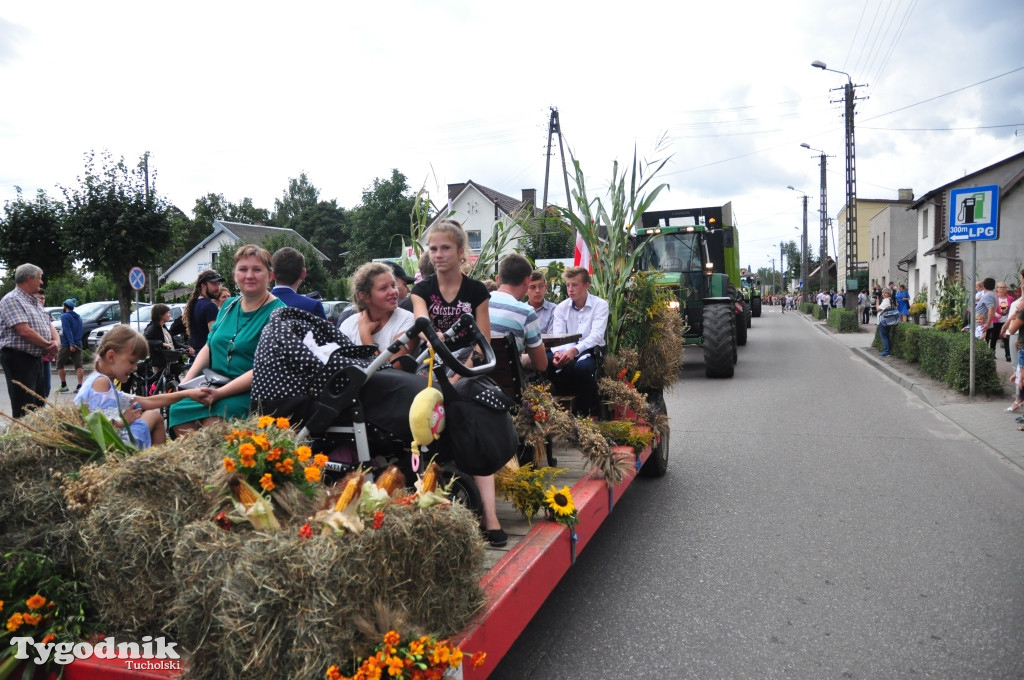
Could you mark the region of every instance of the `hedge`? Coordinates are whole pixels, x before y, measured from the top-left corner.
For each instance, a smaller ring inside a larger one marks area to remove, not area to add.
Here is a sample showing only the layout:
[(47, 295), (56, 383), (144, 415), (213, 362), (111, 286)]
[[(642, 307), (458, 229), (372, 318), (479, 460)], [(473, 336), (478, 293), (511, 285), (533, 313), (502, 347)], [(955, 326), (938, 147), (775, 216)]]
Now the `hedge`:
[[(892, 354), (908, 361), (918, 363), (922, 371), (932, 378), (943, 381), (951, 388), (961, 392), (970, 392), (970, 337), (966, 333), (944, 331), (903, 322), (890, 329), (891, 350)], [(989, 394), (1003, 394), (1004, 388), (996, 370), (995, 355), (984, 341), (976, 340), (975, 390)], [(882, 346), (879, 332), (877, 328), (872, 346), (880, 350)]]
[(829, 310), (828, 325), (836, 329), (841, 333), (852, 332), (860, 332), (858, 312), (844, 309), (833, 308)]

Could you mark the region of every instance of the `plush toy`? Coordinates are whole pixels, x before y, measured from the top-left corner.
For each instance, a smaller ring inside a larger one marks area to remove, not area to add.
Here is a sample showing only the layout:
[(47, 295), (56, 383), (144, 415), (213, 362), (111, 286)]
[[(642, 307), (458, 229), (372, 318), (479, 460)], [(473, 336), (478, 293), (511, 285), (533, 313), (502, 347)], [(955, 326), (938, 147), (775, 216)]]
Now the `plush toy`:
[(429, 445), (439, 438), (445, 424), (445, 416), (442, 393), (432, 386), (434, 353), (431, 348), (428, 363), (428, 386), (415, 397), (410, 408), (409, 420), (410, 428), (414, 438), (411, 444), (412, 455), (411, 466), (414, 472), (418, 471), (420, 463), (420, 452), (427, 450)]

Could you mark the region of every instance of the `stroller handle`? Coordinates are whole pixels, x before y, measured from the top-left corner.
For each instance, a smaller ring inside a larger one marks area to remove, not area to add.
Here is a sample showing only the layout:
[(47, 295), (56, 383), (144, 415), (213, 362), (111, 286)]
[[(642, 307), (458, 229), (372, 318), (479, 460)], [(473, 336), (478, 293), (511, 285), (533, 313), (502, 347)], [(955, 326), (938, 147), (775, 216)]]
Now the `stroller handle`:
[[(470, 377), (484, 375), (490, 372), (496, 365), (496, 357), (489, 340), (485, 338), (477, 325), (473, 316), (469, 314), (463, 314), (457, 322), (444, 334), (444, 338), (439, 337), (436, 331), (426, 317), (419, 317), (416, 321), (414, 326), (426, 336), (428, 342), (441, 357), (446, 367), (450, 368), (457, 374), (464, 377)], [(484, 356), (484, 362), (477, 366), (467, 366), (459, 361), (451, 352), (443, 340), (451, 340), (465, 329), (469, 332), (474, 343), (480, 346)]]

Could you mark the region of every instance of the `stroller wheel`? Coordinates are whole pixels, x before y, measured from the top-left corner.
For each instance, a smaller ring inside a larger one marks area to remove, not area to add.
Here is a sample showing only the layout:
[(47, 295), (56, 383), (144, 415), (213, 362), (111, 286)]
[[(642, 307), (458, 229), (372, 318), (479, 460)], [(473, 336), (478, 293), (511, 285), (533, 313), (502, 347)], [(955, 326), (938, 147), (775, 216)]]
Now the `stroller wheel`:
[(453, 465), (444, 465), (444, 486), (453, 481), (451, 488), (451, 497), (453, 502), (457, 502), (471, 510), (477, 515), (481, 515), (482, 509), (482, 503), (478, 489), (472, 477), (466, 474)]

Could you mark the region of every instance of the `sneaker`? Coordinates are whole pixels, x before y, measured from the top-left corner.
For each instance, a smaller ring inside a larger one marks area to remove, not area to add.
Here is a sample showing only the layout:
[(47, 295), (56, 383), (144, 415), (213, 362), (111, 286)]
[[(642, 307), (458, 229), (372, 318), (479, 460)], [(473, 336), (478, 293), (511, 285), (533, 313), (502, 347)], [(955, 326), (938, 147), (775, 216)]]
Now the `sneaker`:
[(69, 392), (69, 388), (65, 385), (61, 385), (56, 391), (58, 392), (56, 393), (67, 393)]
[(879, 355), (881, 357), (888, 357), (892, 355), (888, 352), (884, 352)]
[(80, 385), (76, 386), (75, 392), (78, 393), (80, 391), (81, 385), (79, 384)]

